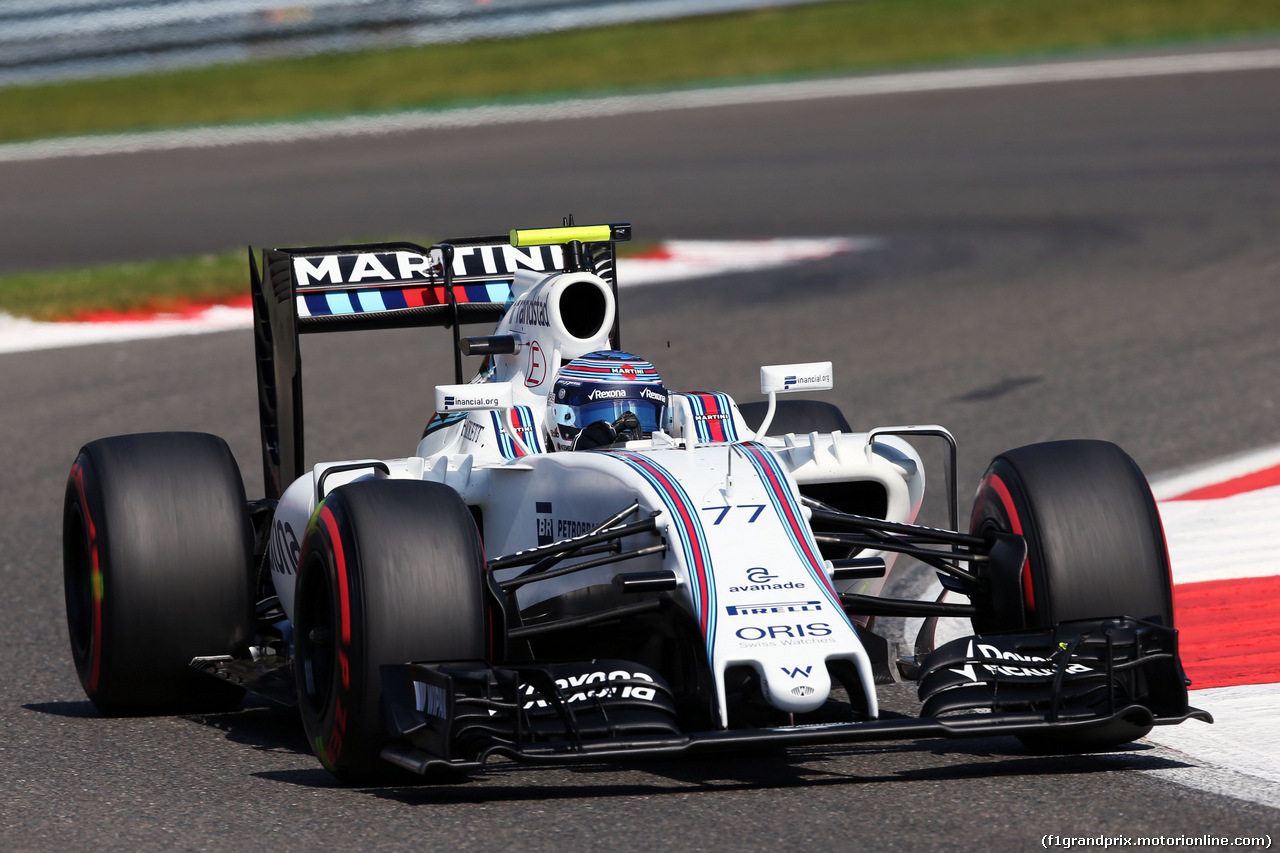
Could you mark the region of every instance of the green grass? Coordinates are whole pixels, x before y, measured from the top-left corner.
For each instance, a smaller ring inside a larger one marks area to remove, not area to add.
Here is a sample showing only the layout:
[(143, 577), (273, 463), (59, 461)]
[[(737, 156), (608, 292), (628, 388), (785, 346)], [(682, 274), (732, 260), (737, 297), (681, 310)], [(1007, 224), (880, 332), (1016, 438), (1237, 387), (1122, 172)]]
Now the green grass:
[[(127, 78), (0, 89), (0, 142), (65, 135), (431, 108), (480, 102), (554, 98), (569, 94), (648, 90), (721, 82), (825, 75), (877, 69), (1066, 54), (1077, 51), (1280, 34), (1280, 0), (854, 0), (720, 16), (552, 34), (539, 37), (258, 62)], [(169, 307), (245, 294), (248, 285), (244, 250), (197, 257), (0, 276), (0, 311), (43, 320), (72, 318), (87, 312)]]
[(127, 263), (104, 264), (73, 270), (16, 273), (0, 276), (0, 312), (40, 320), (73, 319), (84, 313), (138, 309), (166, 310), (195, 302), (216, 301), (248, 294), (247, 252), (239, 250), (187, 258)]
[(484, 101), (549, 98), (572, 93), (643, 90), (709, 82), (820, 75), (880, 68), (1061, 53), (1076, 50), (1193, 41), (1280, 32), (1280, 0), (857, 0), (682, 20), (549, 34), (535, 37), (267, 61), (126, 78), (0, 89), (0, 142), (63, 135), (429, 108)]

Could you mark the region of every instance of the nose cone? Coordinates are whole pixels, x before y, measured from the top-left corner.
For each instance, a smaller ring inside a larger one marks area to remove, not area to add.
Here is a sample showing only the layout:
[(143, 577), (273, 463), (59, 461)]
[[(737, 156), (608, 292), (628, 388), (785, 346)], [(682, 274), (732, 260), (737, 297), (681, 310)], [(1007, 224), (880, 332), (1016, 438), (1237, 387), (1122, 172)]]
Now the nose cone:
[(812, 663), (781, 665), (774, 663), (764, 663), (760, 665), (762, 684), (766, 699), (776, 708), (787, 713), (803, 713), (816, 710), (823, 705), (829, 696), (831, 685), (830, 676), (824, 661), (820, 660)]

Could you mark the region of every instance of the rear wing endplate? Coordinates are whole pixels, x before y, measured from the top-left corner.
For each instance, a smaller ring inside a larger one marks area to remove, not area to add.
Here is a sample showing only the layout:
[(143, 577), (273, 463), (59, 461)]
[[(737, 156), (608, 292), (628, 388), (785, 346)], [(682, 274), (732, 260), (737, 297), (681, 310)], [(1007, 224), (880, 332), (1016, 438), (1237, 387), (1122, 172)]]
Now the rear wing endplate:
[[(465, 324), (498, 323), (511, 303), (511, 284), (518, 268), (548, 273), (586, 271), (600, 276), (617, 295), (615, 242), (630, 240), (632, 227), (624, 223), (576, 227), (569, 218), (564, 227), (513, 231), (508, 235), (459, 238), (426, 247), (406, 242), (263, 249), (261, 275), (250, 247), (249, 258), (254, 324), (265, 497), (275, 500), (304, 470), (300, 333), (439, 326), (453, 329), (456, 384), (463, 383), (458, 327)], [(619, 346), (617, 320), (610, 337)]]

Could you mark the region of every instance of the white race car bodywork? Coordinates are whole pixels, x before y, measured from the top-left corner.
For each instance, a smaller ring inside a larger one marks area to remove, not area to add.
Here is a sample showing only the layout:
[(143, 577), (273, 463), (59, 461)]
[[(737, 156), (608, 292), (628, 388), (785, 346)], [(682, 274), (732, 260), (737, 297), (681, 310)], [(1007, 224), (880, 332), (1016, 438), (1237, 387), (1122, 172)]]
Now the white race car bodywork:
[[(832, 690), (827, 661), (849, 660), (858, 674), (871, 717), (877, 709), (870, 659), (837, 596), (841, 591), (877, 595), (886, 578), (832, 583), (832, 565), (819, 554), (798, 489), (802, 484), (871, 481), (884, 488), (888, 521), (913, 522), (926, 485), (920, 458), (906, 441), (886, 435), (869, 444), (866, 433), (813, 433), (806, 436), (758, 437), (748, 428), (732, 401), (719, 394), (723, 442), (699, 442), (700, 395), (672, 395), (670, 430), (605, 451), (547, 453), (544, 430), (546, 394), (554, 379), (552, 365), (606, 346), (614, 309), (609, 289), (592, 274), (574, 273), (548, 277), (516, 276), (515, 301), (497, 330), (521, 341), (516, 353), (497, 357), (472, 385), (443, 387), (438, 395), (446, 409), (486, 383), (505, 410), (461, 408), (423, 438), (412, 458), (319, 464), (288, 487), (276, 510), (270, 561), (284, 613), (292, 620), (298, 542), (325, 494), (348, 481), (381, 476), (437, 481), (452, 487), (482, 520), (486, 552), (492, 558), (583, 535), (635, 504), (637, 518), (656, 517), (657, 533), (636, 534), (630, 548), (665, 542), (666, 548), (629, 562), (627, 572), (667, 570), (676, 576), (675, 597), (700, 627), (717, 692), (720, 724), (729, 725), (723, 678), (728, 667), (743, 665), (756, 669), (768, 701), (782, 712), (804, 713), (822, 706)], [(522, 586), (517, 595), (520, 611), (583, 588), (609, 588), (618, 566), (606, 565)], [(607, 301), (606, 321), (581, 338), (561, 309), (564, 295), (574, 289)], [(859, 556), (882, 557), (891, 568), (895, 553), (863, 552)], [(498, 570), (498, 582), (514, 576), (520, 569)]]

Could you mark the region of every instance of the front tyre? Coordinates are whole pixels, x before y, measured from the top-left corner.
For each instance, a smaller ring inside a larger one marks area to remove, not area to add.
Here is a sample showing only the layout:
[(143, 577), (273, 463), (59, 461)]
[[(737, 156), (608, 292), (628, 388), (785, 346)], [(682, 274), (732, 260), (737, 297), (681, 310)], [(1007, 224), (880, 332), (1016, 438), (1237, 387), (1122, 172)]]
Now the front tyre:
[[(992, 529), (1023, 536), (1028, 552), (1021, 569), (990, 580), (1005, 587), (993, 598), (1005, 603), (998, 607), (982, 601), (973, 626), (978, 633), (1049, 628), (1060, 622), (1128, 616), (1173, 628), (1172, 589), (1168, 555), (1158, 510), (1145, 477), (1131, 458), (1113, 443), (1090, 440), (1070, 440), (1031, 445), (1003, 453), (992, 461), (977, 490), (971, 518), (970, 532), (980, 535)], [(1030, 735), (1020, 738), (1028, 745), (1038, 749), (1096, 749), (1118, 745), (1144, 736), (1152, 726), (1120, 721), (1110, 728), (1072, 735)]]
[(111, 437), (86, 444), (73, 464), (66, 488), (63, 521), (64, 587), (72, 654), (84, 691), (100, 712), (109, 715), (174, 713), (231, 709), (240, 702), (245, 690), (190, 668), (194, 656), (236, 654), (246, 649), (254, 631), (251, 592), (252, 537), (240, 471), (226, 443), (216, 436), (194, 433), (154, 433)]
[(442, 484), (403, 480), (371, 480), (336, 488), (318, 508), (304, 540), (295, 603), (295, 668), (300, 709), (308, 741), (325, 767), (349, 785), (404, 782), (404, 772), (379, 758), (386, 739), (382, 715), (381, 664), (484, 659), (487, 627), (483, 581), (484, 557), (473, 517), (455, 492)]

